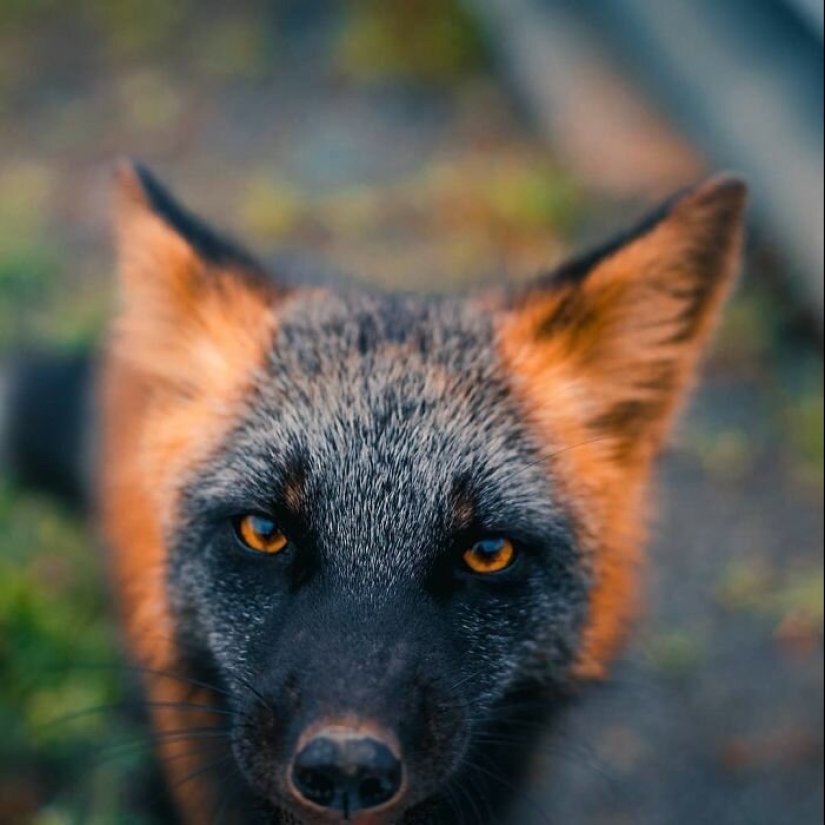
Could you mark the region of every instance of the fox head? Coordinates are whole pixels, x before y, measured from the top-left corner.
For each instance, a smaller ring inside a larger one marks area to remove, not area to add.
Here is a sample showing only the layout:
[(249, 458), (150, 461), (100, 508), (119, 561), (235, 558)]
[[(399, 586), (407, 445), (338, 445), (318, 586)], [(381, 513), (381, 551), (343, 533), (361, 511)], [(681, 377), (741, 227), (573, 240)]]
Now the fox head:
[[(647, 494), (656, 460), (738, 270), (746, 189), (737, 179), (715, 179), (673, 200), (636, 231), (530, 285), (438, 298), (291, 286), (192, 217), (144, 170), (128, 166), (120, 175), (118, 221), (120, 300), (102, 384), (103, 443), (99, 487), (103, 523), (131, 651), (146, 675), (150, 704), (159, 730), (191, 730), (196, 707), (226, 721), (219, 747), (237, 790), (230, 802), (219, 802), (208, 773), (179, 796), (186, 818), (197, 822), (221, 803), (243, 812), (243, 821), (326, 824), (348, 820), (376, 825), (479, 821), (503, 807), (524, 773), (543, 725), (572, 686), (601, 677), (621, 647), (635, 609)], [(165, 746), (183, 763), (188, 754), (168, 738)]]

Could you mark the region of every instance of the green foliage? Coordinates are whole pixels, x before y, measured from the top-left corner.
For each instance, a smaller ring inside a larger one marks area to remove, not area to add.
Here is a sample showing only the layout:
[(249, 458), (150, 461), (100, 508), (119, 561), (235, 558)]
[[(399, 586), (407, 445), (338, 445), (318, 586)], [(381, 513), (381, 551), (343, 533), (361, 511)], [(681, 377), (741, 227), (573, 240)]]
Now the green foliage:
[(58, 175), (50, 165), (30, 162), (8, 162), (0, 167), (0, 352), (7, 351), (13, 344), (32, 339), (63, 347), (73, 347), (89, 342), (100, 328), (104, 305), (104, 296), (95, 282), (82, 283), (76, 276), (70, 283), (53, 228), (56, 191), (59, 187)]
[(0, 175), (0, 350), (20, 337), (21, 309), (41, 300), (56, 268), (56, 255), (46, 239), (45, 221), (52, 189), (52, 178), (47, 168), (31, 164), (18, 164), (5, 168)]
[(669, 630), (650, 636), (645, 640), (644, 651), (649, 665), (664, 678), (673, 679), (680, 679), (689, 675), (701, 666), (706, 654), (707, 640), (703, 630), (681, 628)]
[(271, 64), (273, 55), (273, 42), (269, 31), (256, 16), (237, 14), (233, 16), (222, 16), (204, 23), (199, 32), (197, 49), (193, 59), (196, 65), (206, 77), (234, 81), (254, 79), (264, 74)]
[(821, 490), (825, 471), (825, 404), (823, 397), (822, 371), (820, 367), (810, 387), (796, 398), (795, 403), (788, 405), (786, 413), (788, 431), (798, 462), (800, 474)]
[(58, 10), (61, 4), (60, 0), (0, 0), (0, 32), (14, 28), (32, 24), (45, 15), (50, 14)]
[(728, 611), (746, 614), (767, 621), (773, 628), (789, 622), (803, 623), (820, 636), (825, 628), (825, 571), (821, 560), (791, 569), (776, 569), (772, 566), (754, 559), (735, 562), (724, 572), (716, 593), (718, 603)]
[(26, 320), (21, 314), (21, 308), (29, 306), (42, 297), (42, 291), (49, 282), (56, 265), (56, 259), (51, 251), (28, 239), (4, 242), (0, 237), (0, 352), (8, 349), (22, 337)]
[(116, 55), (131, 56), (143, 54), (171, 46), (175, 36), (181, 29), (191, 8), (189, 0), (116, 0), (81, 0), (81, 10), (105, 39), (111, 52)]
[(466, 77), (479, 69), (486, 57), (483, 39), (477, 24), (456, 0), (351, 0), (349, 22), (344, 31), (339, 48), (339, 61), (344, 72), (355, 79), (371, 81), (395, 77), (434, 82), (450, 82)]
[(0, 716), (0, 763), (11, 766), (0, 779), (0, 795), (7, 806), (12, 789), (24, 790), (36, 764), (42, 793), (59, 788), (73, 788), (78, 796), (48, 810), (44, 822), (74, 821), (67, 818), (74, 805), (113, 814), (112, 781), (124, 768), (116, 763), (103, 766), (110, 779), (108, 785), (95, 781), (94, 755), (129, 732), (115, 712), (78, 715), (79, 711), (119, 703), (122, 692), (122, 674), (116, 665), (116, 641), (110, 624), (103, 620), (104, 608), (97, 561), (91, 539), (73, 518), (55, 509), (53, 505), (38, 498), (18, 493), (0, 480)]

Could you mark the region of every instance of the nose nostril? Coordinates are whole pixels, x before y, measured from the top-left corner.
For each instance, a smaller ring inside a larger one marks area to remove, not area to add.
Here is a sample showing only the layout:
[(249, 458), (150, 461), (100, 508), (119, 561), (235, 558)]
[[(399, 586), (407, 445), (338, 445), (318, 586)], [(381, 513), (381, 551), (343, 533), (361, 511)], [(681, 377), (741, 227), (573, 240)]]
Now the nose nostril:
[(301, 752), (294, 763), (292, 776), (294, 788), (303, 800), (318, 807), (342, 812), (347, 816), (355, 812), (372, 809), (387, 804), (400, 794), (403, 782), (403, 769), (401, 763), (386, 745), (373, 739), (340, 735), (330, 735), (313, 740)]
[(364, 808), (376, 807), (390, 800), (395, 796), (396, 790), (390, 780), (386, 778), (372, 777), (368, 777), (361, 782), (358, 791), (358, 795)]
[(337, 791), (335, 779), (318, 770), (311, 769), (295, 770), (294, 777), (295, 783), (299, 790), (306, 799), (322, 807), (330, 807), (335, 801)]

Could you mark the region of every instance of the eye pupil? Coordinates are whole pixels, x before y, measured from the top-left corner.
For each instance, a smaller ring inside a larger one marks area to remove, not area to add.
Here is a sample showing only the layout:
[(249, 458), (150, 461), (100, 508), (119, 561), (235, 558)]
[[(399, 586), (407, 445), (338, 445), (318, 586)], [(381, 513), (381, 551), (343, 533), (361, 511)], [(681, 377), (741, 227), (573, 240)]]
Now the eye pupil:
[(236, 531), (241, 542), (248, 549), (258, 553), (273, 555), (279, 553), (285, 549), (290, 541), (279, 527), (276, 522), (263, 516), (249, 515), (239, 520)]
[(250, 518), (250, 526), (258, 535), (269, 538), (278, 530), (274, 522), (261, 517), (254, 516)]
[(505, 540), (495, 540), (491, 539), (479, 542), (476, 546), (476, 551), (483, 555), (494, 556), (501, 552), (505, 544)]
[(489, 538), (477, 542), (464, 556), (465, 563), (470, 570), (478, 574), (487, 575), (503, 572), (512, 566), (516, 558), (516, 549), (510, 540), (502, 538)]

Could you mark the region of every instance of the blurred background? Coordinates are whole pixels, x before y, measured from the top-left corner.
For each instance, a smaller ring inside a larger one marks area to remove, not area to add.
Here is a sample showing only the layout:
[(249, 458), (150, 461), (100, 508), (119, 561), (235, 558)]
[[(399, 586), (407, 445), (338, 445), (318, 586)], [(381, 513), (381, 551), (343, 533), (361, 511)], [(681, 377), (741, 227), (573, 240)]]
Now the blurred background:
[[(77, 351), (94, 346), (107, 314), (111, 288), (108, 171), (115, 156), (136, 155), (151, 164), (189, 203), (266, 254), (277, 249), (313, 257), (382, 285), (407, 288), (464, 287), (487, 279), (523, 279), (546, 270), (574, 249), (632, 221), (657, 199), (721, 166), (748, 175), (755, 189), (754, 224), (744, 285), (726, 320), (700, 396), (663, 467), (662, 508), (651, 553), (649, 608), (625, 662), (571, 714), (546, 754), (518, 823), (579, 825), (819, 825), (823, 820), (823, 514), (822, 214), (823, 10), (821, 0), (244, 0), (0, 0), (0, 359), (25, 346)], [(122, 704), (129, 696), (93, 540), (75, 515), (0, 478), (0, 823), (153, 825), (147, 780), (151, 744)]]

